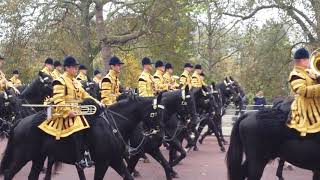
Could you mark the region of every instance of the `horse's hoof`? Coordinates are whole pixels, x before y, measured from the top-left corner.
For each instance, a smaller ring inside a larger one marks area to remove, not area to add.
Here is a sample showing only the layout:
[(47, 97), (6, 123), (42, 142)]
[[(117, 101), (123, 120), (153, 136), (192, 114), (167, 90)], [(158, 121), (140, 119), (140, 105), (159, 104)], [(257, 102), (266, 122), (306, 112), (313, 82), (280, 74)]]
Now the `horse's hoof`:
[(224, 145), (228, 145), (228, 141), (224, 141), (226, 140), (223, 141)]
[(203, 140), (201, 138), (198, 142), (201, 144), (203, 144)]
[(226, 151), (225, 147), (221, 147), (220, 149), (222, 152), (226, 152)]
[(133, 173), (133, 175), (136, 179), (136, 177), (141, 177), (141, 176), (140, 172), (135, 170)]
[(171, 173), (171, 177), (174, 178), (179, 178), (178, 172), (177, 174), (175, 171), (172, 171)]
[(196, 148), (195, 146), (193, 150), (195, 151), (199, 151), (199, 149), (196, 145)]

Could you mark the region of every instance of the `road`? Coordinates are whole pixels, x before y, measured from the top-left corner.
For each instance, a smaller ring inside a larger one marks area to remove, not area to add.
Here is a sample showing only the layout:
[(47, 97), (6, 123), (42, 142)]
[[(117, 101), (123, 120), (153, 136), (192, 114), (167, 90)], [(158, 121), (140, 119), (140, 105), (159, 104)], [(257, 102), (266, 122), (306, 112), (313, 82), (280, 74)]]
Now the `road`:
[[(175, 170), (179, 173), (180, 179), (185, 180), (227, 180), (227, 172), (225, 162), (225, 153), (221, 153), (214, 137), (212, 136), (205, 140), (203, 145), (199, 145), (200, 151), (196, 152), (190, 152), (187, 157), (182, 163), (175, 167)], [(151, 163), (146, 164), (142, 162), (138, 162), (137, 170), (141, 172), (142, 177), (135, 179), (144, 180), (164, 180), (165, 176), (164, 172), (160, 165), (151, 158)], [(300, 169), (295, 167), (293, 171), (286, 170), (284, 173), (285, 178), (291, 180), (305, 180), (312, 179), (312, 174), (308, 171)], [(77, 173), (74, 167), (69, 165), (63, 165), (63, 167), (57, 175), (52, 179), (57, 180), (77, 180), (78, 178)], [(275, 175), (277, 164), (275, 161), (268, 164), (266, 168), (262, 180), (275, 180), (277, 179)], [(231, 116), (224, 116), (223, 125), (223, 130), (226, 135), (230, 134), (232, 123)], [(15, 180), (25, 180), (30, 170), (30, 164), (28, 164), (16, 175)], [(121, 180), (122, 178), (113, 171), (113, 169), (109, 169), (104, 179)], [(88, 179), (93, 179), (94, 172), (93, 168), (84, 170)], [(3, 141), (0, 144), (0, 153), (4, 150), (6, 143), (7, 142)], [(168, 157), (167, 150), (162, 149), (163, 153)], [(40, 178), (43, 179), (43, 173)]]
[[(220, 152), (214, 137), (210, 137), (205, 140), (204, 144), (199, 146), (201, 151), (195, 152), (190, 152), (185, 160), (179, 165), (174, 168), (179, 173), (180, 179), (185, 180), (226, 180), (227, 178), (225, 162), (224, 161), (225, 157), (225, 153)], [(146, 164), (140, 161), (137, 168), (141, 173), (142, 177), (136, 179), (143, 180), (164, 180), (165, 176), (164, 172), (160, 165), (151, 158), (151, 163)], [(77, 180), (78, 178), (76, 171), (74, 167), (69, 165), (63, 165), (63, 167), (60, 171), (58, 175), (54, 176), (53, 180)], [(311, 172), (303, 170), (298, 168), (294, 168), (293, 172), (288, 170), (284, 171), (285, 178), (291, 180), (306, 180), (311, 179)], [(262, 180), (276, 180), (275, 172), (277, 163), (273, 162), (267, 166)], [(28, 164), (16, 175), (15, 180), (25, 180), (30, 170), (30, 164)], [(121, 177), (115, 173), (112, 169), (109, 169), (104, 179), (121, 180)], [(88, 179), (93, 179), (93, 168), (89, 169), (86, 169), (85, 173)], [(5, 142), (1, 142), (1, 149), (5, 146)], [(167, 150), (162, 151), (167, 155)], [(43, 179), (43, 175), (41, 175), (41, 179)]]

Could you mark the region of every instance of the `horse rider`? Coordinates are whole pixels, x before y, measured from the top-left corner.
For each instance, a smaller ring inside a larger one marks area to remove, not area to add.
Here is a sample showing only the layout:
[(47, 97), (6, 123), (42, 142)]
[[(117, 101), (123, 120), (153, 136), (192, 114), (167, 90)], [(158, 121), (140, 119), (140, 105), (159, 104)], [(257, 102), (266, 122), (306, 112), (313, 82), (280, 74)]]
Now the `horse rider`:
[(100, 84), (100, 83), (102, 80), (103, 79), (102, 74), (97, 68), (95, 71), (94, 69), (94, 74), (93, 81), (98, 84)]
[(3, 70), (1, 70), (5, 62), (5, 58), (1, 56), (0, 57), (0, 92), (3, 92), (5, 89), (10, 88), (14, 88), (12, 89), (16, 92), (14, 93), (20, 94), (20, 92), (16, 89), (12, 83), (13, 82), (8, 81), (5, 76), (5, 74), (1, 71)]
[(13, 85), (15, 87), (21, 86), (22, 84), (22, 82), (19, 78), (19, 71), (18, 70), (14, 70), (12, 74), (14, 75), (10, 78), (10, 81)]
[(163, 76), (164, 72), (165, 72), (165, 68), (164, 64), (161, 60), (157, 60), (159, 61), (156, 61), (155, 65), (156, 71), (154, 75), (153, 76), (155, 87), (156, 94), (157, 93), (164, 92), (169, 90), (169, 84), (167, 84)]
[(120, 92), (120, 82), (119, 77), (122, 65), (124, 64), (118, 57), (114, 56), (109, 60), (109, 63), (110, 69), (108, 73), (102, 80), (100, 84), (101, 102), (106, 105), (110, 105), (115, 103), (117, 98), (121, 93)]
[(176, 79), (172, 76), (173, 72), (173, 68), (172, 64), (168, 63), (166, 63), (165, 68), (165, 75), (164, 73), (163, 77), (165, 81), (169, 86), (169, 90), (173, 90), (177, 89), (179, 85), (176, 83)]
[(203, 85), (206, 86), (208, 85), (205, 83), (205, 75), (202, 71), (200, 74), (200, 78), (202, 82)]
[(308, 51), (304, 48), (300, 48), (295, 52), (294, 57), (294, 67), (289, 77), (289, 83), (291, 87), (292, 92), (294, 95), (294, 100), (291, 106), (291, 119), (288, 123), (288, 127), (292, 128), (299, 131), (301, 136), (305, 136), (308, 134), (320, 132), (320, 109), (316, 107), (320, 106), (320, 86), (317, 82), (317, 78), (315, 74), (309, 69), (310, 65), (310, 56)]
[(141, 62), (143, 67), (143, 71), (139, 77), (138, 84), (138, 88), (139, 96), (146, 97), (151, 97), (155, 95), (155, 85), (153, 76), (150, 74), (152, 70), (152, 64), (153, 64), (149, 58), (148, 57), (144, 57)]
[(57, 79), (61, 76), (63, 75), (63, 71), (62, 64), (61, 65), (60, 61), (56, 60), (53, 65), (54, 65), (54, 69), (52, 73), (52, 75), (53, 79)]
[(193, 65), (189, 63), (186, 63), (184, 66), (184, 70), (180, 77), (180, 86), (178, 87), (183, 88), (185, 88), (187, 84), (188, 85), (190, 89), (191, 87), (191, 79), (190, 75), (193, 69)]
[(201, 88), (204, 84), (205, 85), (204, 81), (201, 79), (201, 75), (200, 75), (203, 71), (201, 66), (200, 64), (196, 64), (194, 68), (195, 69), (193, 74), (192, 77), (191, 81), (192, 87), (197, 87)]
[(88, 69), (87, 68), (85, 65), (81, 64), (79, 67), (79, 73), (77, 77), (75, 78), (79, 81), (83, 81), (87, 82), (88, 81), (87, 72)]
[(53, 68), (53, 64), (54, 62), (52, 58), (48, 57), (45, 61), (44, 63), (44, 67), (41, 71), (41, 72), (46, 73), (46, 74), (52, 76), (50, 77), (54, 76), (52, 74)]
[[(91, 160), (86, 158), (81, 152), (81, 145), (83, 141), (83, 137), (79, 135), (79, 131), (90, 128), (88, 123), (84, 116), (77, 114), (78, 106), (81, 101), (88, 98), (92, 99), (102, 106), (99, 101), (90, 96), (87, 92), (83, 89), (81, 84), (76, 78), (78, 71), (79, 64), (75, 58), (71, 56), (67, 56), (64, 60), (64, 68), (65, 72), (61, 77), (53, 81), (53, 96), (50, 101), (54, 104), (58, 106), (53, 109), (53, 113), (42, 123), (38, 127), (42, 130), (48, 134), (54, 136), (57, 140), (71, 136), (75, 146), (76, 163), (75, 164), (77, 167), (82, 168), (88, 167), (94, 163)], [(65, 105), (74, 105), (72, 106), (67, 106)]]

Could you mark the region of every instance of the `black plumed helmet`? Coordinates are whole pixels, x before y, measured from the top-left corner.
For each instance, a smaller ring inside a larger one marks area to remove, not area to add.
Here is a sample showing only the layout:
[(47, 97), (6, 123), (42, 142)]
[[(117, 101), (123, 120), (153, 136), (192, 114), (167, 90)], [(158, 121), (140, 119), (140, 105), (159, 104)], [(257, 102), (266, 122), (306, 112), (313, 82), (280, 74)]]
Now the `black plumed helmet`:
[(80, 63), (79, 70), (87, 70), (87, 67), (85, 65), (81, 64)]
[(202, 69), (202, 66), (200, 64), (196, 64), (195, 67), (195, 69)]
[(54, 62), (52, 58), (48, 57), (45, 61), (45, 64), (53, 65)]
[(149, 65), (153, 64), (150, 59), (151, 58), (145, 57), (144, 57), (141, 62), (142, 65)]
[(12, 74), (19, 74), (19, 71), (18, 70), (14, 70)]
[(64, 59), (64, 67), (77, 66), (79, 65), (78, 61), (72, 56), (66, 56)]
[(173, 67), (171, 63), (166, 63), (165, 68), (166, 69), (173, 69)]
[(62, 66), (60, 62), (61, 61), (56, 60), (55, 62), (54, 60), (54, 66), (55, 68), (61, 66)]
[(310, 58), (310, 54), (309, 54), (308, 50), (305, 49), (305, 48), (301, 48), (297, 50), (294, 55), (294, 59), (298, 60), (301, 59), (309, 59)]
[(193, 65), (189, 63), (186, 63), (184, 66), (184, 68), (189, 68), (187, 67), (192, 68), (193, 68)]
[(164, 66), (164, 63), (160, 60), (159, 60), (155, 62), (155, 68), (162, 67)]
[(100, 71), (96, 69), (95, 71), (94, 69), (94, 76), (98, 75), (96, 74), (101, 74), (101, 72)]
[(116, 65), (125, 64), (116, 56), (115, 56), (111, 57), (111, 59), (109, 61), (109, 65)]

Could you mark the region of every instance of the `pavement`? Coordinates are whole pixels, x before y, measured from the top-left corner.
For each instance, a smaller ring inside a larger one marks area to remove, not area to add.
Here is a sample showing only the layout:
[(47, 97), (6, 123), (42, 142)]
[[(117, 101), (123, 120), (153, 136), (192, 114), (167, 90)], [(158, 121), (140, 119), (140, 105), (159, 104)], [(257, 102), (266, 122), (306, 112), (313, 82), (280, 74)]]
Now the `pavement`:
[[(179, 174), (181, 180), (227, 180), (227, 172), (225, 162), (225, 153), (220, 152), (216, 139), (212, 136), (209, 136), (202, 145), (199, 145), (200, 151), (196, 152), (193, 151), (189, 152), (187, 158), (174, 168)], [(160, 165), (150, 157), (151, 163), (144, 163), (140, 161), (137, 166), (137, 170), (141, 173), (142, 177), (135, 178), (139, 180), (166, 180), (164, 171)], [(55, 180), (79, 180), (75, 167), (70, 165), (63, 165), (59, 173), (52, 178)], [(311, 172), (295, 167), (292, 171), (286, 170), (284, 172), (285, 179), (290, 180), (305, 180), (312, 179), (312, 175)], [(277, 166), (277, 160), (268, 164), (264, 172), (262, 180), (277, 180), (275, 175)], [(27, 179), (28, 174), (30, 171), (31, 164), (29, 163), (17, 174), (14, 180), (23, 180)], [(223, 120), (224, 132), (226, 135), (230, 134), (231, 127), (232, 125), (231, 116), (226, 115)], [(104, 179), (116, 180), (120, 180), (122, 179), (111, 167), (107, 172)], [(94, 173), (94, 168), (84, 170), (87, 178), (88, 179), (93, 179)], [(0, 143), (0, 152), (3, 152), (4, 148), (7, 145), (5, 140)], [(167, 158), (168, 154), (166, 150), (162, 148), (163, 152)], [(39, 179), (43, 179), (43, 173)]]

